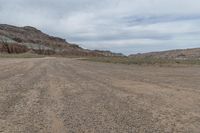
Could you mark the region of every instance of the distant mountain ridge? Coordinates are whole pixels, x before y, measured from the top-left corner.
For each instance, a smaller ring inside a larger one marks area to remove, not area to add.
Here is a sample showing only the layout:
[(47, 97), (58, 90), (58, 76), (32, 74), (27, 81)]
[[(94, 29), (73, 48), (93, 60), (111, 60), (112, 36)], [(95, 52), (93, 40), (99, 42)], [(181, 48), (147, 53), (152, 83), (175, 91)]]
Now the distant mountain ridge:
[(160, 58), (175, 59), (200, 59), (200, 48), (193, 48), (189, 49), (183, 49), (171, 50), (158, 52), (154, 52), (139, 54), (134, 54), (128, 56), (130, 57), (147, 57)]
[[(113, 53), (109, 51), (99, 51), (84, 49), (79, 46), (78, 45), (69, 43), (64, 39), (57, 37), (50, 36), (35, 28), (30, 26), (20, 27), (4, 24), (0, 24), (0, 39), (4, 38), (9, 44), (13, 44), (12, 46), (12, 49), (17, 47), (18, 49), (20, 45), (27, 47), (27, 50), (32, 50), (38, 53), (42, 53), (55, 54), (71, 55), (90, 56), (121, 56), (121, 54)], [(5, 48), (1, 47), (0, 48), (5, 51), (6, 51)], [(2, 44), (1, 40), (0, 43), (1, 44)], [(15, 46), (13, 46), (14, 45), (15, 43)]]

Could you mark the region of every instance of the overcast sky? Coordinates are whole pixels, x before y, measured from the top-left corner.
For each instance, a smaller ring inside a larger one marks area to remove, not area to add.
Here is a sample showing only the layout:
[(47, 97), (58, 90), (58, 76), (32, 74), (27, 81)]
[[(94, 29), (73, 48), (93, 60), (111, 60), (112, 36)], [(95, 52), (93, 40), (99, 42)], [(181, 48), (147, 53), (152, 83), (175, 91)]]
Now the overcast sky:
[(48, 34), (64, 38), (69, 42), (76, 43), (85, 48), (94, 49), (111, 50), (115, 52), (121, 52), (125, 54), (144, 52), (173, 49), (182, 48), (200, 47), (200, 0), (0, 0), (0, 23), (5, 24), (9, 24), (19, 26), (33, 26)]

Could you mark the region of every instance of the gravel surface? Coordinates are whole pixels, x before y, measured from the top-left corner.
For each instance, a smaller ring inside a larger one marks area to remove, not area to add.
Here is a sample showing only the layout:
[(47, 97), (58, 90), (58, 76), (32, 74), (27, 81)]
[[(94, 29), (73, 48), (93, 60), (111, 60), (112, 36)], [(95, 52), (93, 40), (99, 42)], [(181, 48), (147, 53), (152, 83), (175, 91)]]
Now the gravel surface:
[(56, 58), (41, 58), (39, 59), (0, 59), (0, 132), (7, 133), (111, 133), (174, 133), (178, 132), (183, 133), (200, 133), (200, 67), (196, 66), (180, 67), (167, 67), (145, 66), (110, 64), (82, 61), (76, 59)]

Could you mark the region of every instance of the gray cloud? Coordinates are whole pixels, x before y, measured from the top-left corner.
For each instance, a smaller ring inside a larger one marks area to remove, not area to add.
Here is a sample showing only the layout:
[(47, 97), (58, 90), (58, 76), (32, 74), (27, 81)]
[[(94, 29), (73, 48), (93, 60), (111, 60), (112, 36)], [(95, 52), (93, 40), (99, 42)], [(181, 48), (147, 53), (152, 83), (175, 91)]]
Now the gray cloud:
[[(122, 32), (106, 34), (92, 35), (94, 36), (88, 35), (81, 35), (74, 37), (69, 37), (73, 40), (82, 41), (88, 40), (86, 41), (103, 41), (101, 40), (105, 41), (120, 40), (139, 39), (144, 39), (161, 40), (168, 40), (172, 38), (172, 37), (174, 37), (169, 34), (164, 34), (158, 33), (154, 31), (142, 31), (138, 32)], [(155, 34), (152, 34), (153, 33)]]
[(10, 24), (20, 26), (24, 26), (28, 25), (36, 27), (49, 34), (62, 37), (68, 41), (72, 41), (73, 43), (77, 43), (86, 48), (99, 49), (109, 49), (118, 52), (122, 52), (126, 54), (131, 53), (144, 52), (158, 50), (162, 50), (174, 48), (200, 47), (199, 36), (200, 38), (200, 1), (198, 0), (119, 0), (103, 0), (99, 1), (95, 0), (49, 0), (0, 0), (0, 23)]
[(169, 15), (155, 16), (151, 15), (153, 16), (133, 16), (125, 17), (124, 19), (126, 23), (130, 26), (137, 25), (143, 25), (141, 24), (146, 25), (150, 24), (163, 23), (171, 22), (184, 21), (199, 20), (200, 20), (200, 15), (198, 14), (193, 14), (189, 15)]

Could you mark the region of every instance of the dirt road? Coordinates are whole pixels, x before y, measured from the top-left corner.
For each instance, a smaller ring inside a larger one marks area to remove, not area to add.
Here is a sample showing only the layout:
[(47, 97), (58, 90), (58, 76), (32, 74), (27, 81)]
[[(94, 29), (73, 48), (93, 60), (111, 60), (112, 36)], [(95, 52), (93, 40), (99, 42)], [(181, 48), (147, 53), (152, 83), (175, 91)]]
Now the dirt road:
[(42, 58), (40, 59), (0, 59), (0, 132), (7, 133), (80, 133), (84, 132), (89, 133), (106, 133), (110, 132), (117, 133), (133, 132), (146, 133), (170, 133), (174, 132), (191, 133), (200, 133), (200, 67), (195, 66), (181, 67), (130, 66), (126, 65), (97, 63), (77, 60), (76, 59), (54, 58)]

